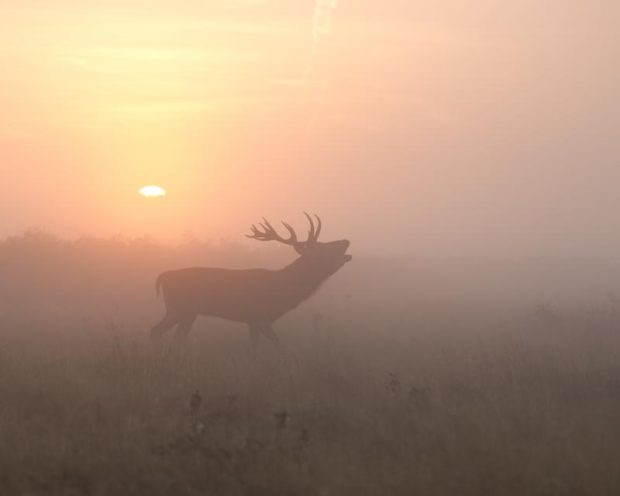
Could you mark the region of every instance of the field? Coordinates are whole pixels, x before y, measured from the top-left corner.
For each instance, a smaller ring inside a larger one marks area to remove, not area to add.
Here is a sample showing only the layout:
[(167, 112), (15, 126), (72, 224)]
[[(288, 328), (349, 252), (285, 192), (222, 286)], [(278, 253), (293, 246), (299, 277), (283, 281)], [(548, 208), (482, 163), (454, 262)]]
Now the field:
[(620, 494), (620, 341), (614, 314), (583, 310), (569, 315), (563, 321), (545, 322), (533, 316), (507, 312), (490, 315), (475, 312), (418, 316), (404, 314), (382, 322), (363, 321), (338, 313), (318, 319), (301, 312), (277, 325), (285, 348), (281, 354), (265, 341), (253, 355), (245, 329), (213, 321), (200, 322), (184, 348), (170, 341), (154, 346), (145, 339), (148, 324), (86, 321), (72, 324), (6, 322), (0, 342), (0, 494), (7, 495), (307, 495), (480, 495)]
[(547, 261), (528, 265), (404, 262), (355, 259), (308, 301), (274, 326), (284, 345), (281, 352), (265, 341), (254, 354), (245, 327), (216, 320), (200, 319), (184, 347), (167, 337), (160, 345), (148, 341), (149, 328), (161, 317), (162, 307), (152, 286), (156, 274), (165, 268), (197, 265), (220, 266), (282, 266), (292, 255), (273, 252), (267, 257), (230, 243), (209, 244), (191, 240), (175, 249), (144, 240), (59, 240), (44, 233), (34, 232), (0, 242), (0, 385), (0, 496), (285, 495), (595, 495), (620, 494), (620, 302), (608, 290), (619, 275), (607, 266)]

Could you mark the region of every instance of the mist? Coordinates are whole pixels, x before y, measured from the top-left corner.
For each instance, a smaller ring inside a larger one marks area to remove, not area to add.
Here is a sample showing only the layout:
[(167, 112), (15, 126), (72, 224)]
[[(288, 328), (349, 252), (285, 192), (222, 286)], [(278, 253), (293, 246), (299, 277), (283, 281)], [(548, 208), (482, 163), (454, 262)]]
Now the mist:
[(0, 7), (0, 327), (0, 495), (341, 495), (618, 494), (620, 487), (613, 463), (619, 453), (620, 243), (615, 217), (620, 208), (619, 3), (610, 1), (494, 1), (249, 0), (55, 1), (53, 6), (33, 0), (7, 0)]
[[(619, 247), (615, 224), (618, 147), (615, 136), (618, 125), (618, 46), (614, 23), (619, 8), (612, 2), (554, 4), (479, 2), (445, 4), (342, 2), (321, 14), (311, 2), (233, 2), (188, 2), (173, 12), (168, 2), (157, 2), (151, 10), (132, 4), (99, 3), (86, 10), (64, 1), (52, 10), (25, 1), (3, 9), (3, 51), (3, 112), (0, 139), (4, 180), (0, 196), (5, 212), (0, 228), (3, 235), (18, 234), (27, 228), (42, 228), (63, 236), (149, 236), (177, 242), (188, 230), (200, 237), (239, 239), (258, 208), (259, 215), (292, 220), (303, 210), (317, 211), (327, 219), (330, 234), (350, 237), (360, 254), (486, 257), (615, 257)], [(170, 191), (165, 204), (145, 204), (136, 193), (144, 184), (163, 184)], [(29, 26), (30, 38), (23, 41), (18, 26)]]

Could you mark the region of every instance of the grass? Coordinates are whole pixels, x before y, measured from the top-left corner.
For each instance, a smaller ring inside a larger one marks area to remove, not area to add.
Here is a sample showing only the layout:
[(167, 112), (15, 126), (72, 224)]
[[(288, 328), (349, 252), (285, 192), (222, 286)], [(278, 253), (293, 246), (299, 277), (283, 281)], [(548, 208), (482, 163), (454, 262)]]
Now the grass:
[(155, 348), (144, 339), (146, 325), (133, 327), (94, 325), (4, 323), (0, 341), (0, 495), (249, 495), (531, 495), (620, 494), (620, 338), (616, 322), (605, 314), (575, 311), (554, 328), (515, 315), (493, 316), (472, 313), (459, 317), (419, 317), (403, 315), (391, 322), (357, 322), (343, 315), (317, 330), (301, 316), (278, 325), (287, 351), (283, 357), (264, 342), (256, 357), (251, 353), (247, 335), (213, 322), (194, 330), (189, 346), (179, 350), (168, 344)]

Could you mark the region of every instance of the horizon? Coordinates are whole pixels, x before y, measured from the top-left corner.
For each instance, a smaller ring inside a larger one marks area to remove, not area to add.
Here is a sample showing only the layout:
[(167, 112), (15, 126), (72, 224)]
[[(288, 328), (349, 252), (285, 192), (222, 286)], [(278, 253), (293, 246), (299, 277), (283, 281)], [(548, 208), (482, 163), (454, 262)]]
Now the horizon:
[[(30, 236), (47, 238), (54, 242), (65, 243), (78, 243), (82, 241), (135, 243), (146, 242), (162, 248), (170, 248), (174, 249), (193, 244), (209, 246), (217, 248), (231, 244), (242, 248), (251, 253), (261, 253), (268, 256), (298, 256), (289, 248), (277, 244), (263, 243), (259, 244), (247, 239), (245, 235), (225, 237), (215, 237), (201, 236), (190, 231), (174, 238), (162, 238), (148, 234), (137, 235), (133, 236), (121, 233), (109, 235), (81, 234), (70, 236), (63, 236), (46, 229), (32, 227), (16, 233), (0, 237), (0, 243), (12, 240), (26, 239)], [(401, 253), (396, 252), (390, 253), (363, 252), (355, 254), (354, 260), (371, 261), (369, 260), (435, 262), (443, 263), (452, 261), (468, 263), (486, 262), (513, 263), (587, 262), (620, 263), (620, 257), (606, 256), (554, 255), (484, 255), (476, 254), (456, 255)]]

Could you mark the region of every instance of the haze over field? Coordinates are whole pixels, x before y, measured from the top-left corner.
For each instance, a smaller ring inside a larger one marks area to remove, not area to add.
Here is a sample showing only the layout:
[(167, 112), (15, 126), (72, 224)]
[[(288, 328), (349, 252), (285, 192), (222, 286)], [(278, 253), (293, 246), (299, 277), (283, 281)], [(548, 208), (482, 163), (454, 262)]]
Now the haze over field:
[[(297, 221), (301, 210), (319, 211), (326, 220), (326, 237), (349, 236), (357, 253), (481, 257), (487, 256), (616, 257), (620, 250), (616, 211), (620, 208), (619, 128), (620, 46), (617, 33), (620, 5), (614, 0), (534, 2), (474, 1), (300, 1), (284, 0), (105, 2), (6, 0), (0, 8), (0, 152), (0, 235), (16, 234), (29, 227), (40, 227), (64, 236), (121, 234), (176, 239), (188, 231), (202, 237), (240, 239), (248, 224), (260, 215)], [(168, 197), (152, 201), (140, 197), (137, 190), (152, 183), (167, 188)]]
[(551, 495), (620, 495), (617, 461), (620, 457), (620, 64), (620, 1), (607, 0), (0, 0), (0, 495), (244, 496)]

